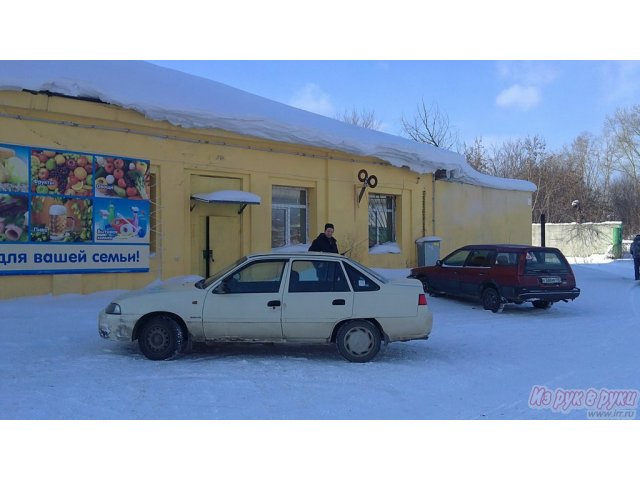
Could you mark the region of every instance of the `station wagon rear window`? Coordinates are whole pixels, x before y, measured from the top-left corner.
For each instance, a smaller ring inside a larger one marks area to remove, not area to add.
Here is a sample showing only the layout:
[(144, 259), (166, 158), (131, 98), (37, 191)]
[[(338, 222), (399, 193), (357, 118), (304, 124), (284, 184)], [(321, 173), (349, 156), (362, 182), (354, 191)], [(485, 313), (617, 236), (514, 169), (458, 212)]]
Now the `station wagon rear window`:
[(542, 250), (538, 251), (527, 251), (525, 259), (525, 273), (554, 272), (561, 272), (569, 270), (566, 262), (558, 252), (554, 251), (545, 251)]

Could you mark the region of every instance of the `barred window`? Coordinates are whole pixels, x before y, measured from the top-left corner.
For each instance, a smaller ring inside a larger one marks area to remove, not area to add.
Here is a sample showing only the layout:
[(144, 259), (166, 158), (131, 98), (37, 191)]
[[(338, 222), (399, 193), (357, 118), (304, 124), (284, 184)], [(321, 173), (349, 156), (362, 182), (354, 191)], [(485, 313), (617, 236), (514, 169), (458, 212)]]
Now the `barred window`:
[(369, 194), (369, 246), (379, 245), (389, 242), (395, 242), (395, 229), (396, 201), (395, 197), (390, 195)]

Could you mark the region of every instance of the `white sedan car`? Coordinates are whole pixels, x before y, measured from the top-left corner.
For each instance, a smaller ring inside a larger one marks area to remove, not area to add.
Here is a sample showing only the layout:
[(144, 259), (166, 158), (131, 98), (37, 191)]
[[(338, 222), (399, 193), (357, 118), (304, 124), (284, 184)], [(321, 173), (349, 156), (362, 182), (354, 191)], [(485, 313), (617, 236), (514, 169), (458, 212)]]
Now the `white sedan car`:
[(382, 343), (428, 338), (432, 327), (432, 317), (420, 280), (406, 278), (389, 280), (351, 259), (334, 254), (304, 252), (292, 254), (257, 254), (244, 257), (220, 273), (201, 281), (143, 289), (120, 295), (99, 314), (99, 333), (103, 338), (121, 341), (137, 341), (143, 354), (152, 361), (170, 359), (187, 349), (191, 342), (258, 342), (323, 344), (335, 343), (340, 354), (351, 362), (367, 362), (377, 355)]

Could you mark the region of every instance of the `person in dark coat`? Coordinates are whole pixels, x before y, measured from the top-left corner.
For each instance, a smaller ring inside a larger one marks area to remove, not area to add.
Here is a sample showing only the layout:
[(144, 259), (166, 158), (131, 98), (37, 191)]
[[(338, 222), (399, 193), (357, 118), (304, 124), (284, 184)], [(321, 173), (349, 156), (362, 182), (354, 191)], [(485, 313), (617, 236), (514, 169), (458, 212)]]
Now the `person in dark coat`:
[(319, 234), (317, 238), (314, 240), (309, 248), (309, 251), (318, 252), (335, 253), (339, 253), (338, 251), (337, 242), (333, 236), (334, 230), (334, 225), (328, 222), (325, 226), (324, 232)]
[(640, 234), (635, 236), (635, 237), (630, 247), (630, 252), (633, 257), (634, 264), (634, 268), (635, 280), (640, 280)]

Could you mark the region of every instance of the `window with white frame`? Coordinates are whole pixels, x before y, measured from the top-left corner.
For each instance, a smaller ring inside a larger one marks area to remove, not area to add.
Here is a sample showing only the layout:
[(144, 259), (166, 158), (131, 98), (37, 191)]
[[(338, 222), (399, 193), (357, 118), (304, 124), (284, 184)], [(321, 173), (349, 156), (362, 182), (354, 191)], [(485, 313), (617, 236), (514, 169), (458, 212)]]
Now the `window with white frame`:
[(278, 186), (272, 186), (272, 248), (281, 247), (287, 245), (303, 244), (307, 243), (308, 233), (308, 194), (307, 189)]
[(395, 196), (389, 195), (369, 194), (369, 246), (380, 245), (389, 242), (395, 242), (396, 239), (395, 234), (396, 203)]

